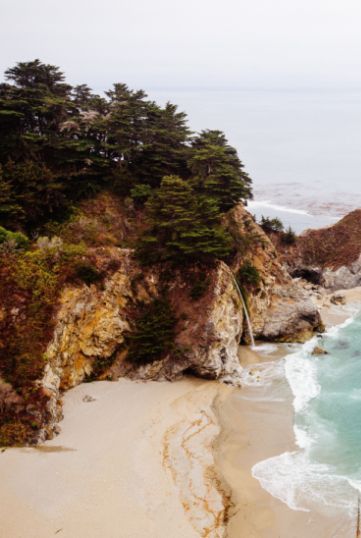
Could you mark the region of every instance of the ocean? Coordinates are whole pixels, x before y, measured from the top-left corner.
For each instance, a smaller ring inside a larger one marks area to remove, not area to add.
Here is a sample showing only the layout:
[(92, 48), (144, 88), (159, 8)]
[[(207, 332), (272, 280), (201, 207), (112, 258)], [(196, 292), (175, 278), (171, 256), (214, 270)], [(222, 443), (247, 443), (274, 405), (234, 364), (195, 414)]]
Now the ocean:
[[(307, 511), (316, 510), (320, 512), (333, 514), (338, 510), (343, 514), (347, 513), (352, 517), (356, 517), (361, 487), (361, 312), (339, 325), (320, 337), (316, 337), (291, 353), (276, 366), (268, 371), (265, 379), (261, 383), (268, 383), (272, 379), (271, 387), (269, 391), (269, 401), (280, 396), (280, 379), (290, 387), (293, 395), (294, 419), (294, 432), (297, 450), (283, 453), (257, 463), (252, 470), (252, 474), (270, 494), (281, 500), (294, 510)], [(316, 345), (321, 346), (327, 351), (327, 355), (315, 356), (311, 353)]]
[[(240, 157), (253, 180), (254, 200), (249, 202), (249, 210), (258, 218), (265, 216), (281, 218), (285, 226), (291, 226), (298, 234), (307, 229), (331, 225), (352, 210), (361, 207), (361, 91), (324, 89), (294, 90), (279, 89), (205, 90), (160, 89), (149, 94), (160, 103), (172, 101), (188, 114), (191, 128), (196, 131), (208, 128), (223, 130), (231, 144), (237, 148)], [(361, 313), (356, 315), (354, 311), (347, 322), (302, 345), (291, 346), (288, 355), (280, 361), (261, 364), (257, 378), (245, 375), (244, 382), (262, 386), (260, 397), (266, 401), (281, 401), (291, 390), (294, 412), (294, 435), (297, 450), (282, 453), (256, 463), (251, 472), (265, 490), (294, 510), (323, 513), (327, 515), (338, 513), (356, 517), (361, 487)], [(321, 356), (311, 355), (316, 344), (322, 346), (329, 354)]]
[(291, 226), (298, 234), (305, 229), (331, 225), (351, 210), (361, 206), (361, 90), (305, 89), (181, 89), (168, 88), (149, 91), (149, 96), (161, 104), (170, 101), (179, 105), (180, 110), (187, 112), (191, 129), (197, 131), (204, 129), (219, 129), (224, 131), (231, 145), (236, 147), (247, 171), (253, 180), (254, 201), (249, 204), (250, 211), (259, 218), (263, 216), (280, 217), (286, 227)]

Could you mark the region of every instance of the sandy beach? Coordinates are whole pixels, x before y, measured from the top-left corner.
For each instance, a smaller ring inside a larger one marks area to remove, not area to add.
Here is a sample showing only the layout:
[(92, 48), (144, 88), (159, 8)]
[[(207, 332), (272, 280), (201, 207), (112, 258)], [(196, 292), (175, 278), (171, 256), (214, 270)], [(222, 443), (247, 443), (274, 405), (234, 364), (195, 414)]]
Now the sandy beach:
[[(350, 289), (342, 290), (332, 293), (327, 293), (322, 296), (318, 304), (320, 308), (321, 316), (327, 328), (343, 323), (347, 319), (351, 317), (354, 313), (358, 311), (361, 305), (361, 287), (358, 287)], [(335, 304), (331, 302), (331, 298), (335, 296), (339, 296), (344, 298), (344, 304)]]
[[(308, 536), (323, 538), (355, 538), (355, 522), (339, 512), (332, 515), (326, 512), (322, 513), (317, 506), (314, 511), (306, 512), (292, 510), (285, 504), (272, 496), (260, 486), (259, 482), (252, 475), (252, 467), (258, 462), (279, 454), (296, 450), (293, 428), (293, 419), (292, 394), (286, 383), (280, 383), (278, 398), (270, 398), (267, 387), (257, 386), (245, 386), (241, 390), (236, 389), (218, 405), (218, 417), (222, 429), (217, 441), (216, 462), (221, 473), (231, 489), (233, 505), (227, 530), (229, 538), (304, 538)], [(342, 323), (356, 312), (361, 303), (361, 287), (323, 295), (319, 303), (322, 318), (327, 329)], [(287, 345), (277, 345), (270, 354), (259, 353), (246, 350), (240, 353), (242, 365), (251, 370), (253, 377), (262, 376), (262, 362), (266, 368), (268, 361), (277, 361), (289, 352)], [(330, 300), (333, 295), (344, 296), (344, 304), (335, 304)]]
[(7, 449), (0, 453), (0, 537), (5, 538), (49, 538), (53, 536), (68, 538), (196, 538), (200, 536), (223, 537), (223, 515), (229, 501), (213, 468), (212, 444), (220, 431), (211, 406), (216, 395), (225, 394), (232, 389), (214, 382), (187, 379), (174, 383), (138, 383), (122, 379), (117, 382), (98, 382), (81, 385), (65, 394), (64, 419), (61, 423), (61, 434), (37, 448)]
[[(136, 382), (125, 379), (114, 382), (98, 382), (80, 385), (64, 395), (64, 418), (59, 436), (39, 447), (5, 449), (0, 454), (0, 496), (1, 538), (47, 538), (54, 536), (69, 538), (256, 538), (303, 538), (307, 536), (353, 538), (355, 524), (337, 514), (333, 517), (316, 511), (307, 512), (295, 511), (266, 492), (252, 475), (252, 468), (255, 463), (281, 453), (294, 450), (292, 395), (284, 384), (279, 386), (279, 399), (268, 399), (267, 387), (249, 386), (234, 388), (214, 382), (187, 378), (174, 383)], [(361, 300), (361, 288), (342, 292), (346, 299), (345, 304), (332, 304), (328, 295), (322, 298), (322, 314), (327, 327), (343, 322)], [(290, 350), (283, 344), (258, 353), (243, 347), (240, 355), (244, 367), (252, 371), (251, 376), (262, 375), (262, 362), (277, 361)]]
[(236, 391), (219, 406), (219, 414), (222, 432), (217, 442), (217, 454), (216, 461), (222, 475), (232, 490), (233, 509), (227, 531), (228, 538), (304, 538), (308, 537), (329, 538), (354, 538), (354, 522), (338, 513), (332, 517), (328, 514), (322, 514), (315, 506), (315, 511), (307, 512), (291, 510), (287, 505), (270, 495), (252, 475), (252, 467), (258, 462), (285, 452), (296, 450), (293, 432), (293, 412), (291, 395), (284, 386), (280, 392), (280, 401), (269, 400), (266, 390), (248, 387), (240, 391)]

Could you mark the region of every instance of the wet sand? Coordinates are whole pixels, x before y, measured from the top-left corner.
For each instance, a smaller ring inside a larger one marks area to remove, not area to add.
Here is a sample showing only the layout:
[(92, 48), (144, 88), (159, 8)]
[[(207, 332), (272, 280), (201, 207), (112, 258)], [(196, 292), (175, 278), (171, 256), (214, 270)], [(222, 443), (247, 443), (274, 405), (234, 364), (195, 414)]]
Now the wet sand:
[(260, 486), (259, 482), (252, 475), (252, 467), (258, 462), (287, 451), (295, 450), (293, 430), (293, 415), (291, 395), (284, 394), (286, 400), (278, 402), (267, 399), (266, 391), (247, 387), (233, 392), (218, 408), (219, 416), (222, 432), (217, 442), (216, 461), (219, 470), (231, 489), (234, 504), (227, 530), (229, 538), (355, 538), (354, 522), (338, 513), (334, 517), (320, 513), (317, 508), (312, 512), (293, 511), (285, 504), (272, 496)]
[[(267, 388), (257, 386), (257, 377), (263, 375), (258, 364), (273, 361), (276, 366), (280, 358), (292, 350), (292, 345), (261, 345), (255, 350), (243, 347), (239, 353), (244, 367), (249, 370), (255, 386), (233, 388), (213, 382), (188, 378), (175, 383), (138, 383), (125, 379), (114, 382), (98, 382), (80, 385), (65, 395), (64, 415), (59, 436), (36, 448), (8, 449), (0, 453), (0, 538), (49, 538), (53, 536), (68, 538), (268, 538), (355, 538), (355, 522), (339, 515), (324, 515), (317, 510), (310, 512), (294, 511), (262, 489), (251, 471), (254, 464), (275, 455), (294, 450), (292, 395), (284, 382), (279, 384), (279, 399), (271, 398)], [(349, 317), (353, 306), (361, 301), (361, 288), (345, 292), (347, 305), (332, 305), (327, 297), (323, 297), (323, 317), (327, 325), (340, 323)]]
[[(355, 538), (355, 521), (348, 516), (339, 512), (333, 514), (318, 506), (309, 512), (292, 510), (288, 506), (265, 491), (252, 475), (252, 467), (258, 462), (285, 452), (296, 450), (293, 428), (293, 417), (292, 394), (285, 380), (280, 380), (278, 389), (273, 386), (271, 395), (267, 387), (257, 386), (244, 386), (240, 389), (236, 389), (216, 407), (221, 428), (221, 433), (216, 444), (216, 463), (220, 472), (232, 491), (232, 500), (234, 504), (227, 529), (229, 538)], [(331, 304), (330, 299), (333, 294), (325, 294), (320, 303), (322, 317), (327, 329), (343, 322), (351, 316), (361, 304), (361, 288), (337, 292), (345, 297), (345, 304)], [(262, 379), (262, 364), (272, 361), (276, 364), (284, 356), (292, 351), (292, 345), (281, 344), (262, 352), (262, 345), (258, 350), (242, 349), (240, 355), (243, 366), (250, 369), (253, 377)]]
[[(356, 287), (356, 288), (345, 290), (340, 290), (336, 292), (324, 294), (318, 303), (323, 321), (328, 328), (343, 323), (346, 319), (350, 318), (353, 314), (359, 310), (361, 303), (361, 287)], [(344, 297), (345, 304), (333, 304), (330, 299), (334, 296), (339, 296)]]

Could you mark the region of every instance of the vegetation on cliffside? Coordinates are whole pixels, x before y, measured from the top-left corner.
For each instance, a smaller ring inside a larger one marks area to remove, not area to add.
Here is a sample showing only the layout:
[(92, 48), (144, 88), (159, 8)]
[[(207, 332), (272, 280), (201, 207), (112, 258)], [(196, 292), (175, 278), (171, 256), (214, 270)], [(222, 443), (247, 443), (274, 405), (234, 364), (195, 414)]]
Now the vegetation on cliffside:
[[(19, 443), (33, 438), (45, 419), (45, 396), (38, 382), (47, 363), (46, 349), (52, 334), (59, 293), (66, 283), (101, 287), (105, 277), (117, 270), (117, 263), (107, 255), (107, 247), (133, 248), (141, 264), (162, 266), (167, 271), (170, 267), (211, 266), (218, 260), (231, 258), (235, 247), (233, 239), (222, 223), (222, 214), (251, 196), (251, 182), (235, 150), (221, 131), (204, 131), (195, 135), (188, 129), (186, 115), (169, 102), (163, 108), (147, 98), (145, 92), (131, 90), (125, 84), (117, 83), (103, 95), (94, 94), (87, 85), (70, 86), (59, 68), (36, 60), (17, 64), (5, 72), (6, 82), (0, 84), (0, 431), (0, 444)], [(176, 319), (168, 304), (160, 299), (137, 314), (135, 332), (130, 338), (130, 357), (142, 364), (171, 350)], [(208, 285), (206, 279), (204, 285), (192, 282), (191, 297), (200, 297)], [(5, 401), (18, 402), (9, 412)]]

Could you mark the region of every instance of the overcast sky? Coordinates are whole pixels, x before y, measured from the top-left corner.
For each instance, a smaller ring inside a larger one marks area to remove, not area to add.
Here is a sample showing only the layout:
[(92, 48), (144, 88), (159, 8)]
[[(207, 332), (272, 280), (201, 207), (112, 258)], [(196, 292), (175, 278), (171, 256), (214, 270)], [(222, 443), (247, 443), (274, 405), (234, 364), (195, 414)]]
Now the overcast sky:
[(361, 87), (361, 0), (90, 0), (0, 0), (0, 75), (16, 62), (37, 58), (61, 66), (71, 83), (86, 82), (95, 89), (105, 89), (116, 81), (127, 82), (130, 86), (148, 89), (156, 87), (245, 87), (326, 86)]

